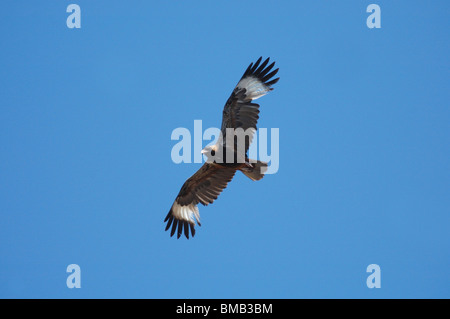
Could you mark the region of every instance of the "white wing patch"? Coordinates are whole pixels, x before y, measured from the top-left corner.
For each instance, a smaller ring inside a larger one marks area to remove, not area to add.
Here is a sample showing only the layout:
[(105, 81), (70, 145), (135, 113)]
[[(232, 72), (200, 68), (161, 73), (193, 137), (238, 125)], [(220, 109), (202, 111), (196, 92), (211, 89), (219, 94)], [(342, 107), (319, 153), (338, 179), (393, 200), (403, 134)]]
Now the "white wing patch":
[(238, 88), (242, 88), (246, 89), (246, 96), (251, 100), (257, 99), (267, 94), (271, 89), (269, 86), (267, 86), (257, 78), (252, 76), (248, 76), (239, 81), (239, 82), (236, 87)]
[(194, 204), (183, 206), (180, 205), (175, 201), (172, 207), (172, 213), (175, 218), (181, 220), (189, 222), (192, 224), (194, 224), (196, 220), (197, 222), (200, 226), (200, 217), (198, 207)]

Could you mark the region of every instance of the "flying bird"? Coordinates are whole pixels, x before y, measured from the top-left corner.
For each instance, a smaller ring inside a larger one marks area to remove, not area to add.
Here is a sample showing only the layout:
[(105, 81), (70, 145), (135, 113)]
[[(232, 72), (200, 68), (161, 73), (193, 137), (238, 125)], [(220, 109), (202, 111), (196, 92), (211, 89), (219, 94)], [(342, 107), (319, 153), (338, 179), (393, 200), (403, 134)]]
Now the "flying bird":
[[(164, 221), (167, 222), (165, 230), (171, 229), (170, 235), (173, 236), (176, 231), (178, 239), (184, 233), (188, 240), (190, 232), (194, 238), (195, 232), (195, 221), (201, 227), (199, 211), (197, 206), (199, 203), (205, 206), (212, 203), (227, 186), (238, 170), (254, 181), (262, 179), (267, 168), (267, 163), (249, 159), (247, 154), (253, 135), (256, 131), (259, 114), (259, 105), (251, 102), (265, 95), (272, 90), (271, 86), (278, 82), (279, 78), (271, 79), (278, 73), (278, 68), (272, 71), (275, 61), (268, 65), (270, 57), (261, 63), (262, 56), (256, 62), (249, 65), (228, 99), (224, 107), (222, 120), (221, 135), (215, 145), (206, 147), (201, 151), (209, 158), (200, 169), (184, 183)], [(240, 148), (236, 136), (229, 135), (233, 130), (237, 132), (239, 128), (246, 132), (244, 143)]]

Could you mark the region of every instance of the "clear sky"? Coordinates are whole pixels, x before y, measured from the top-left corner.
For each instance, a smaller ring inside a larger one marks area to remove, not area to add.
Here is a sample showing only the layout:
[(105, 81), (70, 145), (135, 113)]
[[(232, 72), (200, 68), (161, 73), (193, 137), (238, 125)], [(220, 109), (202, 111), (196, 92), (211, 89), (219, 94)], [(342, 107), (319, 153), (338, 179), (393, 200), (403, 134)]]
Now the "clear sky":
[[(178, 1), (38, 1), (29, 2), (7, 1), (0, 12), (1, 47), (0, 56), (0, 298), (382, 298), (450, 298), (450, 210), (449, 1)], [(194, 120), (202, 120), (203, 128), (220, 126), (223, 105), (248, 64), (261, 56), (276, 60), (281, 79), (270, 94), (260, 99), (260, 128), (279, 128), (280, 162), (279, 171), (255, 183), (239, 173), (212, 206), (200, 207), (202, 225), (192, 240), (170, 238), (163, 221), (184, 181), (202, 164), (175, 164), (171, 158), (171, 132), (180, 126), (193, 130)], [(81, 29), (68, 29), (66, 7), (73, 2), (81, 7)], [(366, 7), (373, 2), (381, 7), (381, 29), (368, 29)], [(66, 287), (68, 264), (78, 264), (81, 269), (81, 289)], [(366, 267), (375, 263), (381, 268), (381, 288), (368, 289)]]

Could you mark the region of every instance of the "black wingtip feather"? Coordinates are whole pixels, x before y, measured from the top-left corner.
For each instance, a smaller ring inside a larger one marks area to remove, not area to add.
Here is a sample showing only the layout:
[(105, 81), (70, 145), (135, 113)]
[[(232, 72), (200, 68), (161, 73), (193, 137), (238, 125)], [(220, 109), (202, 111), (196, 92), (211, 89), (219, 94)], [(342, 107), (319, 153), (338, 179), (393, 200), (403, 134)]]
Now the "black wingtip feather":
[(259, 67), (256, 71), (255, 69), (254, 75), (259, 77), (260, 74), (268, 63), (270, 58), (267, 58)]
[(170, 237), (171, 235), (171, 238), (174, 234), (177, 227), (177, 225), (179, 221), (176, 219), (175, 218), (172, 226)]
[(189, 239), (189, 224), (190, 223), (186, 222), (184, 224), (184, 233), (187, 239)]
[(268, 81), (269, 80), (278, 73), (279, 69), (278, 68), (274, 70), (268, 74), (264, 76), (261, 80), (264, 82)]
[(275, 84), (279, 81), (280, 78), (277, 78), (271, 81), (266, 83), (267, 86), (271, 86)]
[(177, 239), (179, 239), (183, 232), (183, 230), (184, 222), (180, 220), (178, 223), (177, 235)]
[(192, 236), (193, 238), (195, 235), (195, 228), (193, 223), (190, 223), (190, 228)]
[(264, 69), (259, 75), (260, 78), (264, 78), (268, 72), (272, 69), (275, 64), (275, 62), (272, 62), (269, 66)]
[(165, 229), (166, 232), (170, 227), (172, 223), (174, 218), (173, 217), (172, 215), (169, 219)]
[(171, 209), (165, 218), (164, 221), (165, 222), (169, 219), (172, 214), (172, 210)]
[(251, 73), (254, 73), (262, 59), (262, 55), (255, 63), (251, 70)]
[(242, 78), (248, 75), (249, 74), (250, 74), (251, 69), (253, 65), (253, 62), (251, 63), (250, 64), (244, 73), (242, 77)]
[(246, 70), (241, 78), (242, 79), (248, 76), (253, 76), (259, 79), (268, 86), (275, 84), (280, 78), (268, 82), (271, 78), (277, 74), (279, 69), (278, 68), (272, 71), (271, 71), (275, 64), (273, 61), (269, 66), (270, 57), (265, 60), (261, 65), (262, 57), (259, 57), (255, 63), (251, 63)]

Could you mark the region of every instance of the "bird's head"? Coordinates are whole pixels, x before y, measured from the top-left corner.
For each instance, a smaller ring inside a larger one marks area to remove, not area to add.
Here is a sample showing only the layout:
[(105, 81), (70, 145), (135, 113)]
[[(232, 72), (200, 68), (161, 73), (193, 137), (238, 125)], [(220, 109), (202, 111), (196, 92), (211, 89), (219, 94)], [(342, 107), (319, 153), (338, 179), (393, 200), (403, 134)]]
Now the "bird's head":
[(207, 156), (208, 162), (212, 162), (218, 158), (218, 149), (217, 145), (212, 145), (205, 147), (201, 152), (201, 153)]

